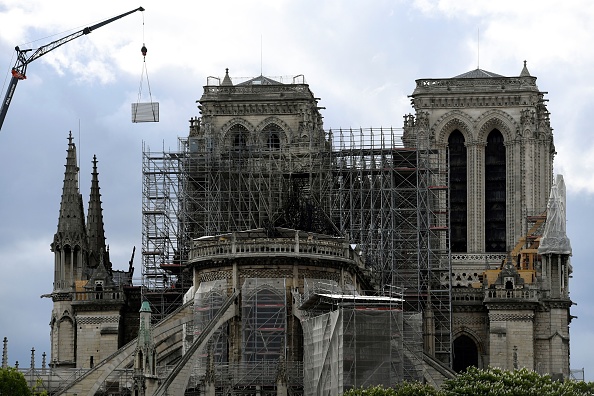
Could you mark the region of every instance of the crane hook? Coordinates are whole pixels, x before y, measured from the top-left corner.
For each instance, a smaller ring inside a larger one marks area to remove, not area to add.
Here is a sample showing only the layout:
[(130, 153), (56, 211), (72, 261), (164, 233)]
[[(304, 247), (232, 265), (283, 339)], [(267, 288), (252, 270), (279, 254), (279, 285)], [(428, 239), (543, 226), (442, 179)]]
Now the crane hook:
[(147, 49), (145, 45), (143, 43), (142, 49), (141, 47), (141, 52), (144, 57), (145, 57), (147, 53)]

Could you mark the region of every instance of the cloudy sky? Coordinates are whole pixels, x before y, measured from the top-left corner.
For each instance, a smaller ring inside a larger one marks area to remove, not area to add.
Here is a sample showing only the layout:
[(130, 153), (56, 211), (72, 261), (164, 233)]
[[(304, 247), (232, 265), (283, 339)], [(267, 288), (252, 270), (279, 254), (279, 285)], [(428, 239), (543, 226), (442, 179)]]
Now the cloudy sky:
[[(594, 222), (594, 150), (588, 120), (594, 109), (594, 52), (590, 43), (594, 42), (594, 3), (588, 0), (560, 1), (392, 0), (261, 0), (174, 2), (144, 0), (140, 3), (126, 0), (88, 3), (71, 0), (0, 0), (0, 78), (3, 98), (15, 60), (14, 47), (35, 48), (93, 24), (143, 5), (147, 11), (135, 13), (63, 46), (29, 65), (26, 80), (19, 83), (0, 135), (0, 336), (9, 338), (9, 364), (29, 367), (31, 347), (36, 349), (38, 366), (43, 352), (49, 353), (49, 325), (51, 301), (39, 296), (52, 290), (53, 254), (48, 250), (56, 229), (69, 130), (74, 134), (79, 151), (81, 174), (80, 187), (87, 207), (93, 154), (97, 154), (107, 240), (115, 269), (126, 269), (133, 247), (141, 248), (141, 160), (143, 143), (153, 151), (176, 149), (178, 136), (186, 136), (189, 118), (199, 115), (196, 105), (208, 76), (223, 77), (227, 67), (233, 77), (304, 75), (315, 95), (323, 99), (325, 127), (402, 127), (402, 114), (412, 112), (407, 95), (412, 93), (417, 78), (451, 77), (478, 67), (507, 76), (518, 76), (525, 60), (540, 89), (547, 92), (557, 152), (554, 171), (564, 175), (568, 190), (568, 232), (572, 242), (574, 276), (571, 284), (572, 314), (578, 317), (571, 325), (571, 368), (585, 368), (586, 379), (594, 381), (594, 308), (589, 304), (594, 296), (594, 270), (590, 267), (587, 248), (592, 242), (590, 227)], [(153, 101), (160, 102), (160, 123), (132, 124), (130, 103), (150, 101), (147, 80), (142, 78), (143, 62), (140, 49), (144, 42), (148, 49), (146, 64)], [(137, 254), (135, 263), (139, 277), (141, 264)]]

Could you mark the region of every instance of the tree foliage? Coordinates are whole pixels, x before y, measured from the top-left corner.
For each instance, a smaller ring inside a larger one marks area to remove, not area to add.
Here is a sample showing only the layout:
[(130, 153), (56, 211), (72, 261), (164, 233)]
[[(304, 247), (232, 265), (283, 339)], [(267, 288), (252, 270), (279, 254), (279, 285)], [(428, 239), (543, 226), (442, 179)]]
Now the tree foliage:
[(439, 396), (439, 392), (429, 385), (415, 382), (403, 382), (392, 388), (383, 388), (382, 386), (378, 386), (366, 388), (353, 389), (348, 391), (343, 394), (345, 396)]
[(480, 369), (469, 366), (468, 370), (452, 379), (446, 380), (440, 389), (436, 389), (426, 384), (404, 382), (393, 388), (384, 388), (380, 386), (348, 390), (343, 396), (411, 396), (415, 395), (424, 396), (564, 396), (587, 396), (594, 395), (594, 382), (555, 381), (548, 375), (542, 375), (524, 368), (519, 370), (509, 371), (496, 368)]
[(16, 369), (11, 367), (6, 368), (0, 368), (0, 396), (31, 396), (31, 390), (30, 390), (23, 374)]
[(445, 382), (441, 390), (441, 396), (460, 396), (464, 395), (471, 396), (487, 395), (492, 396), (573, 396), (590, 395), (587, 384), (583, 386), (583, 391), (579, 387), (579, 383), (571, 381), (555, 381), (548, 375), (542, 375), (524, 368), (518, 370), (510, 371), (494, 368), (482, 370), (475, 367), (469, 367), (467, 371)]

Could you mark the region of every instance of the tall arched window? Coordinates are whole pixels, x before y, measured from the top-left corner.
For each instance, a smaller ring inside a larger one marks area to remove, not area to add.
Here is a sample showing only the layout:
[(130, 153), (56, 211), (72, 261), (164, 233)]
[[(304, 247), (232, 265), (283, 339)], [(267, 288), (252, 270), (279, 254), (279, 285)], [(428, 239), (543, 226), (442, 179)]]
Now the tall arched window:
[(450, 178), (450, 216), (451, 238), (451, 248), (452, 252), (467, 252), (467, 156), (464, 135), (458, 130), (454, 130), (450, 135), (448, 139), (448, 147)]
[(232, 150), (245, 150), (247, 146), (248, 137), (249, 133), (247, 129), (243, 125), (239, 124), (235, 124), (234, 126), (230, 128), (228, 132), (229, 136), (229, 140)]
[[(227, 297), (220, 290), (213, 290), (207, 293), (197, 293), (195, 302), (194, 327), (194, 335), (199, 336), (207, 325), (211, 321), (222, 306)], [(210, 353), (212, 353), (214, 362), (218, 364), (228, 362), (228, 324), (226, 323), (215, 331), (209, 342)], [(206, 366), (207, 362), (206, 356), (201, 356), (202, 365)]]
[(487, 145), (485, 151), (485, 250), (488, 252), (505, 252), (507, 247), (506, 244), (506, 154), (503, 136), (499, 130), (495, 129), (489, 133), (487, 140)]
[(286, 346), (286, 308), (282, 291), (264, 286), (244, 297), (242, 310), (243, 340), (243, 351), (244, 361), (251, 362), (266, 360), (278, 361), (279, 357), (284, 354)]
[(274, 124), (269, 124), (263, 129), (262, 133), (264, 134), (264, 138), (267, 144), (267, 148), (270, 150), (280, 150), (280, 133), (282, 130), (278, 125)]

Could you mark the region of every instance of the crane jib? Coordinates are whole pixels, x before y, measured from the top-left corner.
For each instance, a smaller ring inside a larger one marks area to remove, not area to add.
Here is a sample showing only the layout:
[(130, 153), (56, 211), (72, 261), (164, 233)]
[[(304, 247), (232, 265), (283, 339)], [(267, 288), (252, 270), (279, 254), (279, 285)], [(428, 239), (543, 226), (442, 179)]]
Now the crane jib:
[(12, 99), (16, 86), (19, 80), (14, 75), (11, 79), (10, 84), (8, 89), (4, 100), (0, 109), (0, 130), (2, 126), (7, 113), (8, 108)]
[(5, 104), (8, 106), (11, 101), (14, 91), (16, 87), (16, 84), (11, 84), (10, 88), (9, 86), (9, 92), (8, 90), (7, 96), (5, 100)]
[(28, 58), (24, 55), (32, 49), (20, 50), (18, 46), (14, 48), (17, 52), (17, 62), (13, 69), (13, 76), (3, 102), (0, 108), (0, 129), (1, 129), (15, 90), (18, 80), (25, 78), (26, 70), (28, 64), (51, 51), (83, 35), (87, 34), (96, 29), (112, 22), (135, 12), (146, 10), (142, 7), (138, 8), (96, 24), (52, 42), (39, 48)]

